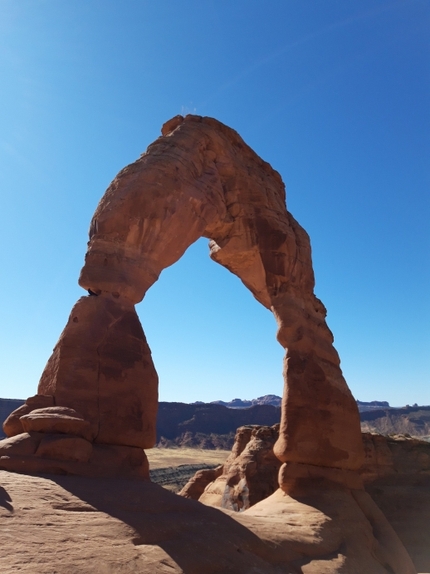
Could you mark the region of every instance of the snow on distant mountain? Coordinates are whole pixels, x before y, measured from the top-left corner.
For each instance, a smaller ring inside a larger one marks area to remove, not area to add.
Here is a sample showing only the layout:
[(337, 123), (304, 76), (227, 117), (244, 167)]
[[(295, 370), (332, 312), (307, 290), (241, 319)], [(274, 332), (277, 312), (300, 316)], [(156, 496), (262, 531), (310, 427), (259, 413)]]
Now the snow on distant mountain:
[[(228, 408), (248, 408), (257, 405), (270, 405), (280, 407), (282, 399), (276, 395), (270, 394), (250, 400), (237, 398), (227, 402), (221, 400), (213, 401), (208, 404), (216, 404), (224, 406)], [(387, 401), (376, 401), (366, 402), (357, 400), (357, 404), (360, 412), (365, 412), (374, 410), (391, 408)], [(201, 400), (191, 404), (204, 404)]]
[(244, 400), (237, 398), (233, 399), (232, 401), (226, 402), (219, 400), (217, 401), (213, 401), (209, 404), (218, 404), (224, 406), (228, 408), (248, 408), (257, 405), (271, 405), (277, 407), (281, 407), (281, 397), (276, 395), (270, 394), (250, 400)]

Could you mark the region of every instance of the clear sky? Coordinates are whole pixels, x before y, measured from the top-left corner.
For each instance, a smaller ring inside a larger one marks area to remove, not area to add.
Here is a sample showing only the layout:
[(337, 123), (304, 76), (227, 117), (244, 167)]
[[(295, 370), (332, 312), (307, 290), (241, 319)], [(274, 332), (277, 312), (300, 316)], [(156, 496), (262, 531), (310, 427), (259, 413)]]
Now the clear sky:
[[(359, 400), (387, 400), (394, 406), (430, 403), (430, 167), (430, 4), (428, 0), (132, 0), (0, 0), (0, 206), (1, 210), (0, 293), (0, 397), (23, 398), (34, 394), (42, 370), (76, 300), (85, 293), (76, 283), (83, 262), (90, 218), (106, 187), (122, 167), (134, 161), (159, 134), (161, 125), (173, 115), (191, 113), (212, 116), (234, 128), (254, 150), (280, 172), (286, 184), (288, 208), (311, 236), (317, 295), (324, 302), (346, 380)], [(257, 303), (237, 278), (208, 258), (207, 240), (199, 240), (175, 266), (164, 271), (138, 308), (160, 378), (160, 400), (187, 402), (282, 394), (282, 349), (275, 340), (275, 318)]]

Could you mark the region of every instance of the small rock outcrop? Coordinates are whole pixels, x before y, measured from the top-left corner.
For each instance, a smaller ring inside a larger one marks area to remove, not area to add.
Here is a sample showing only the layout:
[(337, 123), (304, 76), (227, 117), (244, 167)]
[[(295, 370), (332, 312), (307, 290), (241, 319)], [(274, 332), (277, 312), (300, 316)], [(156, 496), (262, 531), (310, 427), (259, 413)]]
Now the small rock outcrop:
[(237, 431), (232, 452), (226, 461), (222, 469), (222, 473), (218, 471), (218, 476), (213, 478), (213, 483), (207, 482), (209, 477), (207, 474), (197, 475), (186, 485), (179, 494), (183, 496), (197, 499), (204, 503), (237, 511), (244, 510), (273, 494), (278, 489), (278, 474), (281, 463), (274, 453), (273, 448), (279, 434), (279, 424), (270, 427), (266, 427), (257, 425), (240, 427)]
[(55, 398), (51, 395), (37, 395), (27, 399), (26, 403), (11, 413), (4, 423), (4, 430), (9, 437), (0, 441), (0, 468), (17, 472), (67, 474), (94, 477), (102, 477), (126, 476), (134, 478), (149, 479), (149, 466), (144, 450), (138, 447), (110, 444), (99, 444), (95, 442), (96, 435), (89, 421), (84, 419), (83, 415), (70, 407), (52, 406)]

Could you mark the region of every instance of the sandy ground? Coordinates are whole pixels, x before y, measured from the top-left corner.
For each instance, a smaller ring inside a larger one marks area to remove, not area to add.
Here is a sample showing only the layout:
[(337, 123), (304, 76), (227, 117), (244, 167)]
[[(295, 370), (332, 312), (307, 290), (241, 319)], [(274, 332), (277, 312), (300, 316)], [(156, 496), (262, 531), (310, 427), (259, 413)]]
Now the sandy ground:
[(154, 448), (145, 451), (148, 458), (151, 469), (157, 469), (161, 468), (174, 467), (185, 464), (202, 464), (219, 465), (224, 463), (231, 452), (232, 451), (195, 449), (189, 448), (179, 448), (175, 449), (169, 448)]

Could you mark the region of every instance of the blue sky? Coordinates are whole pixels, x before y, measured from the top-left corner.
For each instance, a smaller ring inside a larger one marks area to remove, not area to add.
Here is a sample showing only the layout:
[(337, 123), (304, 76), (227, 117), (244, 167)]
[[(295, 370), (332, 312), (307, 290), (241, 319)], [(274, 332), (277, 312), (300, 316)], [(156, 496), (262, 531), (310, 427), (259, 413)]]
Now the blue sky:
[[(387, 400), (393, 405), (430, 404), (430, 265), (429, 261), (430, 177), (430, 4), (428, 0), (227, 0), (129, 0), (123, 2), (108, 0), (2, 0), (0, 7), (0, 164), (1, 249), (0, 320), (0, 397), (25, 398), (35, 393), (39, 377), (75, 301), (86, 293), (76, 284), (86, 247), (88, 224), (101, 195), (119, 170), (136, 159), (159, 134), (162, 123), (179, 112), (213, 116), (237, 130), (248, 144), (281, 174), (287, 186), (287, 207), (311, 235), (317, 296), (324, 301), (345, 376), (355, 397), (361, 400)], [(209, 259), (206, 240), (199, 240), (175, 266), (166, 270), (137, 308), (160, 376), (160, 399), (184, 401), (248, 398), (282, 391), (282, 349), (275, 340), (275, 319), (253, 299), (237, 278)]]

